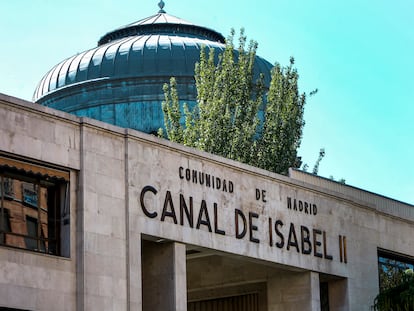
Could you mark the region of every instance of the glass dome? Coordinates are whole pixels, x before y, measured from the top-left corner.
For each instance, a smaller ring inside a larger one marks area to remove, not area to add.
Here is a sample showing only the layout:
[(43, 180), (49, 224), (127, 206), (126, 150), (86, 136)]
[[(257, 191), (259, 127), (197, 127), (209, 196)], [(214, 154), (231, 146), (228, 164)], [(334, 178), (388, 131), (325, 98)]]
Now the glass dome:
[[(196, 25), (168, 14), (161, 7), (157, 14), (109, 32), (100, 39), (96, 47), (73, 56), (54, 66), (40, 81), (33, 95), (33, 100), (40, 104), (81, 116), (86, 116), (123, 127), (131, 128), (150, 133), (156, 132), (163, 124), (163, 116), (160, 104), (164, 98), (163, 85), (169, 81), (170, 77), (176, 77), (180, 101), (195, 105), (197, 97), (194, 78), (194, 67), (199, 58), (201, 47), (214, 48), (216, 52), (223, 51), (225, 46), (224, 37), (216, 31)], [(264, 73), (266, 82), (269, 83), (272, 64), (257, 56), (255, 71)]]

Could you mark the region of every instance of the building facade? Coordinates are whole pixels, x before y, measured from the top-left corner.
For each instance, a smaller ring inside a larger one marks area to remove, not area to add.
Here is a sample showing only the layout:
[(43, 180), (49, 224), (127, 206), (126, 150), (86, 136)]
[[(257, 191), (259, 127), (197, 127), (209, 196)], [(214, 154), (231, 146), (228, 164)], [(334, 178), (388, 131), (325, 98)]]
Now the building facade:
[[(202, 47), (223, 51), (225, 43), (222, 35), (206, 27), (198, 26), (166, 13), (160, 0), (160, 11), (156, 14), (107, 33), (99, 41), (96, 47), (68, 58), (55, 66), (40, 81), (33, 98), (36, 104), (0, 94), (0, 310), (63, 311), (88, 310), (141, 311), (152, 310), (191, 311), (370, 310), (375, 297), (393, 273), (414, 267), (414, 206), (292, 169), (288, 177), (276, 174), (189, 148), (149, 135), (163, 126), (161, 103), (164, 97), (162, 86), (173, 76), (177, 78), (180, 101), (195, 106), (197, 97), (194, 78), (194, 65), (198, 61)], [(254, 75), (263, 74), (268, 85), (272, 64), (256, 56)]]
[(414, 206), (298, 171), (292, 170), (289, 177), (283, 176), (182, 146), (141, 132), (62, 112), (1, 94), (0, 99), (0, 205), (0, 310), (117, 310), (256, 310), (261, 311), (292, 310), (369, 310), (380, 287), (382, 273), (392, 266), (412, 267), (414, 255)]

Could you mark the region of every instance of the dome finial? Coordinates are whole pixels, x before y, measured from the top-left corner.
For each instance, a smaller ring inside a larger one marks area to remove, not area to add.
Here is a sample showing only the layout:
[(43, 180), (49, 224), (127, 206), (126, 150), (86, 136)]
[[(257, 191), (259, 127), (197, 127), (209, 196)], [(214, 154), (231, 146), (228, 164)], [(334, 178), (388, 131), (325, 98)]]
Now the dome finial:
[(160, 9), (158, 12), (159, 13), (165, 13), (167, 12), (163, 9), (165, 5), (165, 3), (161, 0), (158, 4), (158, 5)]

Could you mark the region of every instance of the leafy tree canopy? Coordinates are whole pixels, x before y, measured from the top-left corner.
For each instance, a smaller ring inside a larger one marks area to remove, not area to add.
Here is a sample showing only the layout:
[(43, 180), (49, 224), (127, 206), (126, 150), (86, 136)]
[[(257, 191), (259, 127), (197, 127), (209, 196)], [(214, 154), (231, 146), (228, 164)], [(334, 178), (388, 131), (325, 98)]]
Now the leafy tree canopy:
[(269, 89), (265, 88), (263, 75), (254, 77), (254, 63), (258, 44), (252, 40), (246, 47), (246, 37), (242, 28), (236, 53), (234, 43), (234, 29), (227, 40), (225, 49), (218, 57), (213, 50), (202, 49), (199, 62), (195, 68), (195, 78), (198, 95), (197, 104), (193, 107), (184, 104), (183, 109), (180, 105), (175, 79), (171, 77), (170, 84), (164, 86), (165, 99), (162, 105), (165, 123), (165, 133), (160, 129), (160, 134), (173, 141), (278, 173), (286, 174), (289, 167), (299, 167), (297, 151), (300, 145), (304, 123), (303, 116), (306, 97), (304, 93), (300, 94), (298, 90), (298, 73), (294, 67), (294, 59), (290, 58), (290, 64), (284, 67), (276, 63), (272, 70)]
[(387, 288), (383, 289), (380, 293), (376, 298), (374, 302), (373, 311), (410, 311), (414, 310), (414, 274), (412, 269), (407, 269), (404, 273), (400, 274), (399, 281), (395, 284), (391, 285)]

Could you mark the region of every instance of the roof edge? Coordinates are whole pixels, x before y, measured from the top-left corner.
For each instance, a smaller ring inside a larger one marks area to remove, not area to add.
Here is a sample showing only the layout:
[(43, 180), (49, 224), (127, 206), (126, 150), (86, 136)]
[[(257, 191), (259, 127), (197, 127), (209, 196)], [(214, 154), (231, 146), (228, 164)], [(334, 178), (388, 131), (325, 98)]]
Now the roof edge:
[(111, 31), (107, 33), (99, 39), (98, 46), (123, 38), (131, 36), (150, 34), (158, 34), (162, 33), (175, 34), (185, 34), (201, 36), (206, 39), (222, 43), (225, 44), (225, 37), (220, 33), (211, 29), (193, 24), (178, 18), (169, 15), (165, 13), (160, 13), (153, 16)]

